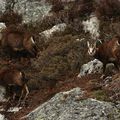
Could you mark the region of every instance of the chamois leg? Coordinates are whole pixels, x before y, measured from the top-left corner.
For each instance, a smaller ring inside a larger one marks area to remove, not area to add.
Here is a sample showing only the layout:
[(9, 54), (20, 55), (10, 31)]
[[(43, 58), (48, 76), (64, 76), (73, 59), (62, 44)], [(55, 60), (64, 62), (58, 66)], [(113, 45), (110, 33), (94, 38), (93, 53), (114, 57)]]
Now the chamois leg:
[(22, 89), (21, 95), (19, 99), (17, 107), (18, 106), (19, 106), (21, 102), (22, 96), (23, 98), (23, 93), (25, 92), (26, 93), (24, 98), (22, 102), (22, 105), (24, 105), (26, 99), (29, 93), (29, 91), (27, 86), (26, 83)]
[(22, 88), (21, 94), (19, 98), (17, 106), (19, 106), (24, 92), (24, 89)]
[(14, 91), (12, 98), (14, 102), (16, 95), (16, 94)]
[(25, 92), (26, 92), (25, 96), (23, 100), (23, 104), (24, 103), (29, 93), (29, 91), (27, 85), (25, 83), (24, 88)]

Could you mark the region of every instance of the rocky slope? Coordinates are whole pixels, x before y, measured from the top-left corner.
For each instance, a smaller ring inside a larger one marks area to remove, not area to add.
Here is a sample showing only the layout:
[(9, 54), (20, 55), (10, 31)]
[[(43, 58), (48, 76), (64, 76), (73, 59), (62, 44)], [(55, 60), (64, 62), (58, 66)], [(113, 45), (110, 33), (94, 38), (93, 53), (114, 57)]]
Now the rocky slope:
[[(0, 0), (0, 21), (6, 23), (7, 26), (12, 24), (19, 25), (23, 25), (26, 29), (32, 33), (39, 48), (39, 50), (37, 58), (28, 60), (24, 59), (20, 61), (19, 59), (11, 59), (3, 53), (0, 46), (0, 68), (9, 64), (9, 60), (11, 65), (16, 66), (24, 71), (30, 79), (28, 83), (30, 93), (26, 102), (25, 106), (21, 106), (20, 111), (18, 112), (19, 109), (14, 106), (17, 100), (13, 103), (0, 102), (0, 113), (3, 115), (0, 115), (1, 119), (15, 120), (18, 119), (43, 120), (85, 120), (119, 120), (120, 118), (120, 73), (115, 71), (114, 66), (111, 64), (108, 65), (106, 71), (106, 78), (101, 78), (102, 72), (102, 63), (99, 61), (89, 57), (87, 53), (87, 46), (86, 41), (90, 41), (95, 40), (101, 41), (110, 40), (115, 34), (120, 33), (120, 28), (119, 30), (120, 22), (119, 24), (120, 16), (120, 1), (118, 0), (111, 1), (111, 0), (43, 0)], [(0, 99), (3, 99), (5, 91), (2, 89), (0, 89), (1, 95)], [(18, 111), (11, 112), (10, 110), (14, 108)], [(62, 92), (67, 91), (69, 92)]]
[(85, 100), (81, 100), (82, 94), (83, 96), (83, 91), (79, 88), (75, 88), (71, 90), (66, 92), (62, 92), (57, 94), (52, 98), (48, 101), (43, 104), (39, 107), (34, 110), (34, 111), (30, 113), (27, 116), (23, 117), (29, 120), (119, 120), (120, 118), (120, 108), (117, 106), (120, 106), (120, 104), (116, 105), (112, 103), (101, 101), (96, 100), (91, 98), (89, 98)]

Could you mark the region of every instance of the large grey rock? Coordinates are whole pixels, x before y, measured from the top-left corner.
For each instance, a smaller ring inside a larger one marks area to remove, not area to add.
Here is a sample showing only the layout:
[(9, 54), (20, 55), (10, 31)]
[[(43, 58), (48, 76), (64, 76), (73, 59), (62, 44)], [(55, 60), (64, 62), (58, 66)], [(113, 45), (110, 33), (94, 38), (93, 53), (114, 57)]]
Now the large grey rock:
[(2, 102), (6, 101), (5, 97), (4, 97), (6, 93), (6, 91), (4, 87), (0, 86), (0, 102)]
[(84, 31), (86, 32), (84, 33), (89, 32), (90, 34), (92, 39), (96, 39), (95, 40), (99, 38), (100, 34), (98, 33), (100, 33), (99, 28), (99, 22), (100, 22), (97, 17), (96, 17), (94, 14), (89, 16), (91, 17), (87, 20), (82, 22)]
[(6, 7), (6, 0), (0, 0), (0, 13), (3, 13), (5, 11)]
[(14, 7), (14, 11), (18, 11), (17, 12), (22, 14), (23, 16), (23, 22), (26, 23), (37, 22), (43, 19), (43, 17), (47, 15), (51, 9), (52, 5), (48, 4), (45, 0), (40, 0), (42, 1), (38, 0), (40, 1), (34, 0), (18, 0), (15, 5)]
[(0, 114), (0, 120), (7, 120), (4, 115)]
[(1, 22), (0, 23), (0, 33), (3, 29), (7, 28), (6, 27), (5, 23)]
[(2, 35), (1, 31), (6, 28), (6, 27), (5, 23), (0, 22), (0, 41), (2, 39)]
[(100, 60), (95, 59), (94, 60), (87, 63), (81, 66), (80, 72), (78, 76), (79, 77), (87, 75), (85, 74), (97, 73), (101, 73), (102, 71), (103, 66), (102, 62), (98, 61)]
[(94, 99), (90, 99), (90, 98), (85, 100), (81, 100), (78, 98), (82, 97), (83, 93), (80, 88), (75, 88), (67, 92), (62, 92), (57, 94), (47, 102), (43, 104), (36, 109), (32, 112), (28, 114), (28, 115), (23, 118), (25, 118), (29, 120), (118, 120), (120, 119), (120, 115), (119, 110), (114, 104), (105, 102), (98, 101)]
[(39, 34), (47, 40), (48, 39), (54, 34), (52, 33), (59, 32), (63, 32), (65, 29), (67, 25), (64, 23), (60, 23), (62, 24), (58, 24), (54, 26), (50, 29), (44, 31), (40, 33)]

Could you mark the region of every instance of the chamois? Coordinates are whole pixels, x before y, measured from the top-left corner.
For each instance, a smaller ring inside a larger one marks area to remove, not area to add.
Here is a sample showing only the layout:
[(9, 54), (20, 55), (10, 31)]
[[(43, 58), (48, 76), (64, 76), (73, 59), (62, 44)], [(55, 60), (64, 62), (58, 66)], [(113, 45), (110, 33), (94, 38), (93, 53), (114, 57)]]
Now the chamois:
[(19, 26), (17, 26), (13, 25), (9, 26), (2, 31), (2, 35), (1, 44), (2, 48), (8, 53), (27, 53), (27, 55), (30, 55), (32, 57), (36, 57), (37, 53), (37, 47), (33, 39), (33, 36), (24, 29), (23, 30), (21, 26)]
[[(19, 105), (23, 96), (24, 91), (25, 93), (25, 97), (24, 95), (23, 101), (25, 101), (29, 93), (29, 92), (26, 82), (27, 84), (28, 79), (26, 79), (24, 72), (22, 72), (19, 70), (15, 68), (11, 68), (5, 67), (6, 68), (2, 68), (0, 71), (0, 85), (6, 88), (7, 89), (9, 87), (17, 87), (15, 88), (20, 87), (21, 88), (21, 92), (18, 102)], [(13, 100), (15, 98), (16, 94), (15, 90), (14, 92), (13, 90), (14, 93), (12, 97), (13, 97)]]
[(89, 55), (94, 57), (95, 58), (99, 60), (103, 63), (103, 74), (105, 71), (106, 65), (109, 63), (113, 63), (117, 70), (119, 70), (120, 58), (120, 46), (119, 41), (120, 43), (120, 37), (118, 36), (116, 36), (111, 39), (113, 40), (107, 41), (106, 41), (101, 44), (97, 47), (96, 46), (96, 41), (93, 43), (87, 42), (88, 49), (88, 53)]

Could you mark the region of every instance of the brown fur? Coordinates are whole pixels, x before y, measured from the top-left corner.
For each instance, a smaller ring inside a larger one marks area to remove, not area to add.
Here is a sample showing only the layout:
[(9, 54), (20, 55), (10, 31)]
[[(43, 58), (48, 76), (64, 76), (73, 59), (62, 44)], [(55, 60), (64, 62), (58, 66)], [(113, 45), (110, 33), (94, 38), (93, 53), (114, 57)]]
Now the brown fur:
[(18, 27), (13, 25), (8, 27), (2, 31), (2, 36), (1, 45), (5, 50), (8, 49), (10, 49), (6, 51), (8, 51), (11, 50), (9, 51), (15, 52), (20, 51), (18, 52), (23, 51), (27, 51), (31, 56), (35, 57), (37, 53), (36, 43), (35, 45), (31, 40), (31, 38), (34, 38), (29, 33), (24, 30), (26, 29), (21, 28), (21, 26)]
[(112, 39), (113, 40), (107, 41), (98, 46), (99, 47), (95, 49), (97, 49), (94, 55), (94, 59), (95, 58), (101, 61), (102, 63), (103, 61), (103, 72), (105, 72), (105, 70), (106, 64), (111, 63), (113, 63), (118, 70), (119, 70), (120, 58), (119, 60), (120, 56), (120, 47), (119, 40), (120, 42), (120, 37), (116, 36)]
[[(28, 94), (29, 93), (28, 88), (26, 84), (27, 83), (27, 79), (25, 78), (25, 74), (18, 70), (14, 68), (9, 68), (5, 67), (7, 68), (2, 68), (0, 71), (0, 85), (1, 85), (7, 88), (7, 87), (12, 86), (17, 86), (21, 87), (22, 90), (21, 93), (19, 100), (19, 104), (23, 95), (23, 92), (27, 92), (25, 94), (24, 100), (25, 100)], [(14, 92), (15, 94), (15, 91)]]

